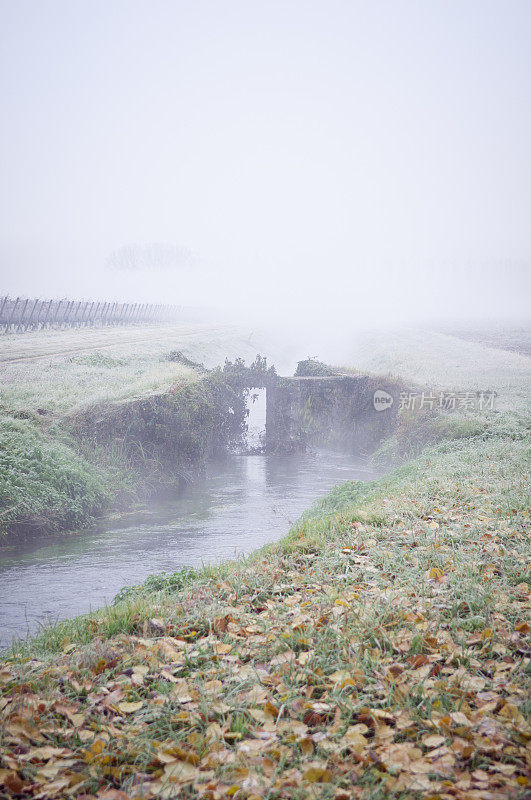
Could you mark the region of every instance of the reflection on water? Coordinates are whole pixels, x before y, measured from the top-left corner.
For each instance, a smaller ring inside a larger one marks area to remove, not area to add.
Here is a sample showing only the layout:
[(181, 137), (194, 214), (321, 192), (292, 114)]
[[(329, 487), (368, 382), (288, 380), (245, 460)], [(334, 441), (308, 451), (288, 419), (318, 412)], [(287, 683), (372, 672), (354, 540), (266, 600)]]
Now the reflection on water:
[(297, 518), (314, 500), (327, 492), (333, 485), (349, 480), (366, 480), (372, 478), (363, 461), (338, 453), (293, 456), (251, 455), (234, 456), (223, 462), (211, 464), (207, 477), (179, 494), (157, 502), (157, 506), (124, 527), (108, 524), (76, 535), (50, 537), (0, 550), (0, 644), (9, 645), (13, 636), (25, 636), (47, 622), (89, 611), (110, 602), (122, 586), (140, 583), (151, 573), (172, 572), (186, 565), (195, 566), (235, 558), (283, 536)]

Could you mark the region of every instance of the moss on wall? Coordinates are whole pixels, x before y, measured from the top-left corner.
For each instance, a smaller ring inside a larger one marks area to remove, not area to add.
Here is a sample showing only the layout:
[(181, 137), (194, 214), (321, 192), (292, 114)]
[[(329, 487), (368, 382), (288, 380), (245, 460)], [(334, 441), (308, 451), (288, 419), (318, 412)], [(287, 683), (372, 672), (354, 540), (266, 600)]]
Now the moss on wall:
[(200, 380), (162, 394), (111, 404), (102, 404), (85, 411), (72, 420), (72, 429), (76, 435), (94, 446), (118, 444), (132, 464), (160, 477), (171, 475), (178, 479), (189, 478), (201, 470), (209, 457), (226, 452), (240, 443), (245, 429), (246, 409), (243, 393), (230, 385), (220, 370), (215, 370)]
[[(397, 382), (362, 375), (344, 376), (330, 377), (315, 376), (311, 377), (280, 378), (274, 386), (268, 388), (267, 407), (267, 445), (269, 450), (276, 452), (286, 452), (300, 450), (309, 447), (329, 447), (356, 453), (369, 453), (374, 451), (383, 439), (391, 435), (395, 428), (400, 387)], [(374, 393), (381, 389), (393, 397), (393, 403), (383, 411), (375, 410)]]

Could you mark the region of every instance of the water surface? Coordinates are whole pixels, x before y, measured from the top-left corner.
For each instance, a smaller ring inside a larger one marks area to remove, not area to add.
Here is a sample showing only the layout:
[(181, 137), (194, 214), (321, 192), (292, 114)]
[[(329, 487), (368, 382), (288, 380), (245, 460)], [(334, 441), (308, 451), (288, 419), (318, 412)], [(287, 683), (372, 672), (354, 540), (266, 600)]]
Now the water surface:
[(48, 622), (83, 613), (109, 603), (123, 586), (141, 583), (149, 574), (174, 571), (184, 566), (200, 566), (238, 557), (282, 537), (304, 510), (336, 484), (349, 480), (367, 480), (373, 477), (363, 460), (339, 453), (319, 453), (292, 456), (254, 455), (233, 456), (222, 462), (210, 464), (206, 478), (164, 500), (158, 500), (147, 512), (124, 525), (108, 522), (74, 535), (48, 537), (0, 549), (0, 645), (9, 645), (14, 637), (24, 637)]

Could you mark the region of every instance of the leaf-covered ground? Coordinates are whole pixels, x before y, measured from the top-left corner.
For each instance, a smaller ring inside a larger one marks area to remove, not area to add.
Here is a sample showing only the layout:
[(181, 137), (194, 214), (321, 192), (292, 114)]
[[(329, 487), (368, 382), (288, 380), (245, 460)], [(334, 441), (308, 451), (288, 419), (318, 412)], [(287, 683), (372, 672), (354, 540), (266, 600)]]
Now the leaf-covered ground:
[(29, 798), (204, 798), (208, 799), (417, 797), (456, 800), (496, 800), (529, 796), (530, 726), (528, 721), (530, 656), (529, 631), (530, 582), (526, 572), (529, 540), (525, 439), (499, 436), (443, 444), (365, 492), (360, 500), (348, 484), (299, 522), (284, 541), (249, 560), (202, 576), (177, 591), (137, 592), (117, 606), (61, 626), (2, 662), (0, 796)]

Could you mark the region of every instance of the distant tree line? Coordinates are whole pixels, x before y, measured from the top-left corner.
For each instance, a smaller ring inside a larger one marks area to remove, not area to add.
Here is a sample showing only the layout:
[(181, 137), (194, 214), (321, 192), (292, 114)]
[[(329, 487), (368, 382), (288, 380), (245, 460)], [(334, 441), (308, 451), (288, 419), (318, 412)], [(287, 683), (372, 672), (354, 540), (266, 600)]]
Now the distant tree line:
[(107, 266), (114, 270), (136, 271), (145, 269), (150, 270), (180, 270), (185, 269), (193, 265), (195, 260), (193, 253), (186, 248), (172, 244), (158, 243), (151, 243), (147, 244), (135, 244), (125, 245), (111, 253), (107, 260)]
[(63, 299), (49, 300), (20, 297), (14, 298), (0, 296), (0, 327), (4, 332), (57, 327), (72, 327), (128, 324), (152, 322), (169, 322), (178, 319), (183, 310), (181, 306), (141, 303), (124, 303), (100, 301), (78, 301)]

